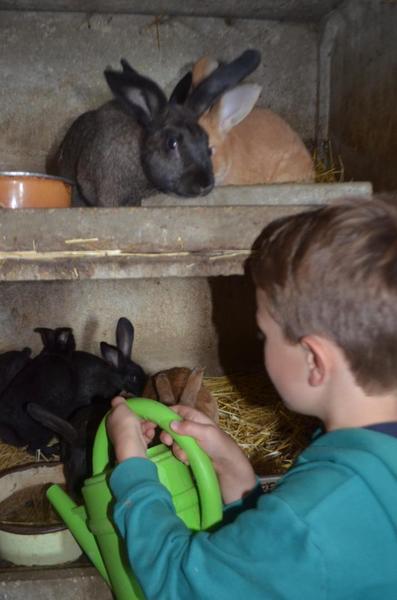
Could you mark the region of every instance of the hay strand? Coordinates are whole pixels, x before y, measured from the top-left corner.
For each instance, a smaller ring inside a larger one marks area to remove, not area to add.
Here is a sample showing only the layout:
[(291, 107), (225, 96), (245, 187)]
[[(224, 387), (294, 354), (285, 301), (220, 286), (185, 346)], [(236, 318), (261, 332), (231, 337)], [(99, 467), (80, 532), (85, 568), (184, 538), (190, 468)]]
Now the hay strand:
[(344, 180), (344, 167), (342, 159), (340, 155), (335, 158), (331, 142), (328, 140), (323, 143), (320, 150), (315, 149), (312, 155), (315, 169), (315, 183), (342, 183)]
[(291, 466), (296, 457), (308, 444), (314, 429), (319, 425), (316, 420), (293, 413), (283, 405), (270, 381), (266, 377), (264, 373), (246, 375), (237, 375), (205, 379), (205, 384), (218, 402), (220, 418), (220, 427), (226, 431), (239, 445), (247, 455), (254, 467), (258, 475), (266, 475), (284, 472)]
[(54, 455), (48, 458), (39, 452), (35, 456), (26, 451), (26, 447), (17, 447), (0, 442), (0, 471), (17, 466), (34, 462), (53, 461), (59, 460), (59, 456)]
[[(238, 374), (221, 377), (208, 377), (203, 381), (219, 404), (220, 426), (239, 444), (250, 460), (258, 475), (264, 476), (283, 472), (289, 468), (298, 454), (306, 447), (318, 422), (313, 419), (292, 413), (283, 405), (270, 381), (266, 377), (265, 372), (251, 374)], [(24, 449), (0, 443), (0, 470), (23, 464), (31, 463), (35, 458)], [(59, 458), (55, 455), (46, 460), (56, 460)], [(40, 456), (35, 460), (42, 460), (46, 457)]]

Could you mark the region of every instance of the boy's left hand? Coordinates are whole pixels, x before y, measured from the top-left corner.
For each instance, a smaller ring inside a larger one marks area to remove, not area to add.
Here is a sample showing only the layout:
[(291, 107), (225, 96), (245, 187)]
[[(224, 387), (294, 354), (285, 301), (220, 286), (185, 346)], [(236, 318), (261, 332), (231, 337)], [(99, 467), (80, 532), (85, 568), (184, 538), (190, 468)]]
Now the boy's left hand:
[(106, 425), (108, 434), (113, 444), (117, 461), (121, 462), (129, 458), (138, 457), (146, 457), (147, 446), (154, 436), (156, 425), (148, 421), (141, 421), (128, 407), (124, 398), (117, 396), (112, 401), (112, 410), (107, 418)]

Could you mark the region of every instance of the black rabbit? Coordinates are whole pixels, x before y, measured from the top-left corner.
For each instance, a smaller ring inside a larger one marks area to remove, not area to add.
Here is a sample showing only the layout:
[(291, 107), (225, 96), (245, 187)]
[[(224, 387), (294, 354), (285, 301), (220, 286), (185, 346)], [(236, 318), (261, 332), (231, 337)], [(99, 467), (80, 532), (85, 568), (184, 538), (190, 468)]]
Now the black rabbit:
[(81, 489), (85, 479), (91, 475), (91, 460), (93, 443), (97, 429), (102, 419), (110, 408), (110, 402), (100, 402), (77, 409), (69, 420), (62, 419), (34, 402), (27, 404), (27, 412), (33, 419), (59, 436), (60, 440), (60, 458), (64, 465), (64, 474), (68, 493), (77, 501), (81, 499)]
[(78, 405), (84, 405), (96, 400), (109, 400), (119, 393), (124, 392), (137, 396), (141, 394), (146, 381), (146, 376), (141, 366), (131, 360), (131, 354), (134, 337), (134, 329), (132, 324), (126, 317), (121, 317), (118, 321), (116, 329), (116, 347), (105, 342), (101, 342), (100, 347), (103, 359), (86, 352), (77, 351), (72, 354), (72, 364), (79, 374)]
[(17, 374), (19, 372), (26, 366), (31, 359), (31, 348), (25, 347), (20, 351), (14, 350), (3, 353), (0, 356), (0, 395)]
[(61, 327), (56, 329), (42, 328), (34, 329), (41, 335), (44, 347), (41, 353), (57, 353), (62, 356), (68, 356), (72, 367), (76, 375), (78, 384), (74, 404), (75, 408), (87, 405), (94, 401), (109, 400), (117, 394), (123, 391), (136, 396), (141, 394), (146, 380), (145, 373), (139, 365), (131, 360), (131, 354), (134, 337), (134, 328), (131, 322), (125, 317), (121, 317), (118, 321), (116, 329), (116, 347), (105, 342), (101, 342), (100, 346), (102, 358), (84, 351), (76, 351), (74, 337), (71, 328)]
[(26, 404), (32, 402), (63, 419), (67, 419), (79, 408), (95, 402), (108, 401), (114, 396), (123, 391), (133, 395), (140, 395), (146, 379), (143, 369), (130, 359), (135, 329), (127, 318), (119, 318), (116, 330), (117, 347), (101, 342), (102, 358), (86, 352), (74, 350), (75, 344), (71, 328), (62, 327), (52, 330), (45, 328), (36, 328), (43, 340), (44, 348), (13, 380), (0, 397), (1, 410), (0, 417), (0, 437), (4, 442), (18, 446), (28, 445), (29, 452), (39, 449), (47, 451), (46, 447), (52, 435), (50, 430), (31, 418), (26, 411)]
[(75, 204), (105, 206), (136, 205), (156, 189), (186, 197), (207, 194), (213, 188), (214, 180), (207, 135), (198, 123), (198, 119), (225, 90), (237, 84), (257, 67), (260, 61), (260, 53), (255, 50), (247, 50), (231, 63), (219, 66), (208, 78), (195, 88), (183, 105), (179, 103), (185, 97), (190, 85), (189, 74), (178, 84), (168, 102), (163, 91), (154, 81), (141, 75), (130, 66), (126, 60), (121, 60), (122, 72), (105, 69), (105, 77), (115, 99), (94, 110), (84, 113), (72, 124), (59, 148), (55, 159), (57, 174), (76, 181), (78, 194)]
[(40, 333), (43, 344), (43, 348), (40, 354), (44, 354), (55, 353), (70, 357), (76, 346), (72, 328), (66, 327), (61, 327), (53, 329), (40, 327), (34, 329), (34, 332)]
[(54, 412), (63, 418), (67, 418), (75, 408), (74, 402), (76, 397), (78, 382), (77, 378), (68, 358), (54, 353), (42, 353), (30, 361), (13, 379), (0, 396), (0, 438), (3, 442), (17, 446), (28, 446), (28, 451), (33, 452), (39, 449), (46, 451), (46, 447), (52, 436), (52, 432), (30, 418), (26, 411), (25, 406), (29, 401), (37, 403)]

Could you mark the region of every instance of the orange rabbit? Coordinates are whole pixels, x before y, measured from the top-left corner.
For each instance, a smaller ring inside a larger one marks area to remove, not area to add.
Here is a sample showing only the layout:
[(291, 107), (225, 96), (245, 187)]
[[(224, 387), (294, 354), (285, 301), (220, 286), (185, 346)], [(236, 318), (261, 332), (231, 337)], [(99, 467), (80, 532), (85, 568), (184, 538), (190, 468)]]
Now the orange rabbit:
[[(199, 122), (209, 136), (209, 144), (212, 149), (212, 159), (216, 185), (247, 185), (292, 182), (313, 182), (315, 173), (312, 159), (308, 150), (298, 135), (280, 116), (268, 109), (254, 107), (262, 88), (256, 84), (242, 84), (224, 93), (220, 99), (200, 118)], [(218, 67), (218, 63), (205, 56), (194, 65), (192, 73), (192, 88), (196, 86)]]
[(151, 376), (145, 386), (142, 396), (146, 398), (156, 399), (166, 405), (181, 404), (194, 407), (210, 417), (214, 422), (218, 422), (218, 408), (217, 403), (207, 388), (202, 384), (204, 372), (204, 369), (200, 368), (191, 369), (184, 367), (174, 367)]

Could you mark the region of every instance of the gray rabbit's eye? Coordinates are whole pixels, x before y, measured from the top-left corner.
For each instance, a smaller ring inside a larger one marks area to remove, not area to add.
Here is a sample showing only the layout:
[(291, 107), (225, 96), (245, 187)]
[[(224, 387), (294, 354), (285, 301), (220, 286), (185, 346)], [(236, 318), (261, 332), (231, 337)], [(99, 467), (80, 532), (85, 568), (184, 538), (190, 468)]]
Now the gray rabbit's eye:
[(212, 156), (213, 152), (213, 148), (211, 147), (209, 147), (208, 150), (208, 155), (211, 156)]
[(167, 144), (168, 148), (173, 150), (174, 149), (177, 147), (177, 139), (174, 137), (169, 137), (167, 140)]

